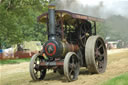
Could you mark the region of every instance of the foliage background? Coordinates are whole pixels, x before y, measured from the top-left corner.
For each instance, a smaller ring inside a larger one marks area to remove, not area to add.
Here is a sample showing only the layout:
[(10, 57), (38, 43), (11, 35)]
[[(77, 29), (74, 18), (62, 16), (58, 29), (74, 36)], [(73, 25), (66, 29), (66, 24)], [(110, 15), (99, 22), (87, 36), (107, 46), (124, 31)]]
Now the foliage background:
[(37, 21), (37, 16), (38, 16), (44, 12), (48, 11), (47, 10), (48, 3), (50, 3), (50, 1), (46, 0), (2, 0), (0, 3), (0, 49), (3, 46), (8, 47), (13, 44), (15, 44), (20, 43), (24, 41), (39, 40), (43, 43), (47, 39), (45, 34), (44, 34), (46, 31), (46, 26), (42, 24), (41, 26)]
[[(55, 0), (1, 0), (0, 3), (0, 50), (4, 45), (6, 48), (12, 45), (12, 44), (16, 44), (21, 43), (24, 41), (38, 40), (42, 42), (42, 43), (46, 41), (47, 39), (46, 30), (46, 26), (43, 24), (39, 24), (37, 21), (37, 17), (41, 14), (47, 11), (48, 7), (48, 4)], [(110, 40), (122, 40), (127, 42), (128, 40), (128, 36), (127, 38), (128, 32), (128, 19), (122, 16), (118, 15), (113, 15), (107, 18), (106, 18), (104, 22), (100, 24), (98, 22), (97, 27), (97, 33), (102, 36), (106, 39), (106, 37), (110, 37)]]

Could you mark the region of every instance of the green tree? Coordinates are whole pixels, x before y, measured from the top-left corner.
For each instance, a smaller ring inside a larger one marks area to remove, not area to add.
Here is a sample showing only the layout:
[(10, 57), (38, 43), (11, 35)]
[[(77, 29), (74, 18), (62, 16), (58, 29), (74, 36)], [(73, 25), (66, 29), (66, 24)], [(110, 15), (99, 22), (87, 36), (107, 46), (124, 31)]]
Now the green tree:
[(46, 34), (45, 36), (46, 26), (44, 25), (40, 25), (37, 21), (37, 16), (38, 16), (44, 12), (47, 11), (48, 7), (47, 7), (51, 0), (50, 1), (46, 0), (1, 0), (0, 5), (0, 48), (2, 44), (8, 46), (14, 44), (20, 43), (27, 40), (27, 41), (32, 40), (41, 40), (43, 43), (43, 40), (46, 40)]

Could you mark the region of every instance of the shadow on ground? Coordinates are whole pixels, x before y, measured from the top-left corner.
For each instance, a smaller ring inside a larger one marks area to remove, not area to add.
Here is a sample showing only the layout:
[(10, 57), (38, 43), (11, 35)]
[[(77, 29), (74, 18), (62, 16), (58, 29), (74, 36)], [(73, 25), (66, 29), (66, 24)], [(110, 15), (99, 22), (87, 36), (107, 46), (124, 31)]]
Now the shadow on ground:
[[(60, 81), (64, 83), (68, 82), (65, 76), (64, 75), (60, 75), (57, 71), (56, 73), (50, 72), (51, 73), (47, 73), (44, 80), (42, 81)], [(90, 74), (87, 69), (80, 69), (80, 71), (79, 75), (90, 75)], [(38, 82), (40, 81), (35, 81), (31, 80), (30, 82)]]

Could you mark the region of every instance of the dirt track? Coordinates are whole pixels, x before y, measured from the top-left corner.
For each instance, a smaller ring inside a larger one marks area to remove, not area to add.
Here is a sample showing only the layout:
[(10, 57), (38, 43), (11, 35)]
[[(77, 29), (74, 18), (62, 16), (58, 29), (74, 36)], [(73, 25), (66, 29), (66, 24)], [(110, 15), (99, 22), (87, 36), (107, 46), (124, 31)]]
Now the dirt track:
[(92, 74), (94, 75), (89, 74), (87, 70), (85, 68), (81, 68), (80, 74), (77, 81), (71, 82), (67, 82), (65, 78), (66, 77), (61, 76), (57, 73), (55, 74), (50, 71), (47, 74), (45, 80), (36, 82), (33, 82), (29, 74), (29, 70), (28, 69), (29, 63), (25, 63), (10, 65), (6, 65), (0, 66), (0, 85), (67, 85), (65, 84), (72, 85), (96, 85), (101, 83), (104, 82), (104, 81), (121, 74), (125, 72), (128, 72), (128, 49), (121, 49), (117, 50), (114, 50), (108, 51), (109, 56), (108, 57), (108, 64), (106, 72), (102, 74)]

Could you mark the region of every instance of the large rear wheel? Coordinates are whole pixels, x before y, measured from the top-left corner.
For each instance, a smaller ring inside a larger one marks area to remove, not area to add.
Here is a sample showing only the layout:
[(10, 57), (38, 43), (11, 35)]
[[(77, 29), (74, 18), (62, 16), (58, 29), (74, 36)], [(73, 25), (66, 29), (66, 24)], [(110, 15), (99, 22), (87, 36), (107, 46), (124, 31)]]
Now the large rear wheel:
[(106, 47), (104, 41), (101, 37), (97, 36), (92, 36), (90, 37), (89, 37), (86, 43), (85, 50), (85, 58), (88, 70), (90, 71), (88, 72), (95, 73), (101, 73), (105, 72), (107, 63), (107, 52)]
[(69, 81), (77, 80), (79, 73), (79, 69), (80, 65), (79, 64), (79, 60), (77, 56), (74, 52), (70, 52), (66, 54), (64, 61), (64, 74), (68, 80)]
[(39, 66), (41, 65), (39, 65), (42, 60), (41, 58), (40, 60), (40, 56), (39, 58), (40, 54), (36, 54), (32, 56), (29, 67), (30, 74), (33, 80), (43, 80), (46, 74), (46, 69), (45, 69), (41, 67)]

